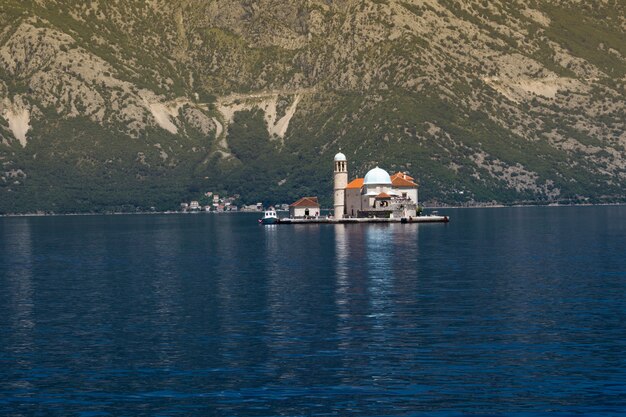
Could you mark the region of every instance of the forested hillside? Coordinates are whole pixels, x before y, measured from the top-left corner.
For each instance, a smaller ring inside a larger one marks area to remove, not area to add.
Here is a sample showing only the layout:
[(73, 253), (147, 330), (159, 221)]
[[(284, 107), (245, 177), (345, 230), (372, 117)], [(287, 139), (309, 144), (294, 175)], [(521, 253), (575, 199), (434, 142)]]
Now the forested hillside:
[(406, 170), (421, 183), (420, 197), (431, 203), (468, 204), (487, 202), (620, 202), (626, 199), (626, 5), (623, 1), (421, 0), (305, 0), (290, 2), (274, 0), (187, 0), (176, 2), (161, 0), (5, 0), (0, 3), (0, 213), (168, 209), (208, 191), (241, 195), (241, 202), (290, 202), (303, 195), (317, 195), (329, 206), (332, 187), (332, 158), (339, 148), (348, 156), (351, 178), (377, 165), (391, 171)]

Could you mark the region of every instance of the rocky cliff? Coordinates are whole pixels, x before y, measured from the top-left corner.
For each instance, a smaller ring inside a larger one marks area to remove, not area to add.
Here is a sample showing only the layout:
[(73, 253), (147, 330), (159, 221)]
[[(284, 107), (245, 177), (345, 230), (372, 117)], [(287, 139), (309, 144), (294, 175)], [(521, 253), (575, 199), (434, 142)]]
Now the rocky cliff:
[(378, 164), (390, 170), (406, 170), (420, 180), (425, 200), (457, 204), (481, 202), (623, 201), (626, 197), (626, 5), (620, 1), (581, 2), (574, 0), (547, 1), (369, 0), (305, 0), (293, 2), (270, 0), (105, 1), (5, 0), (0, 6), (0, 212), (125, 210), (175, 207), (179, 200), (210, 190), (242, 194), (242, 200), (290, 201), (303, 194), (330, 196), (332, 157), (339, 147), (349, 156), (351, 175), (357, 175)]

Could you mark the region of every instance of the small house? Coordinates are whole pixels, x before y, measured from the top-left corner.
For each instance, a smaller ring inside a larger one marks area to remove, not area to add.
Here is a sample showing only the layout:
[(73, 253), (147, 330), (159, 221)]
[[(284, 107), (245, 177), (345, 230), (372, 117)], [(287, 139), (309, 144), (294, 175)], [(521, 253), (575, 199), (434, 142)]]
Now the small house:
[(304, 197), (289, 206), (289, 212), (291, 218), (299, 218), (318, 217), (320, 213), (320, 206), (317, 197)]

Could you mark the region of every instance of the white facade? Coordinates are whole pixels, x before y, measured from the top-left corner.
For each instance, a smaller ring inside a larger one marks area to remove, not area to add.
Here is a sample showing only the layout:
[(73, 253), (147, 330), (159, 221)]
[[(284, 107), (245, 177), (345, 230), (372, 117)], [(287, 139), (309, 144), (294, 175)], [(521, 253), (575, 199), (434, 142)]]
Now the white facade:
[(289, 211), (291, 218), (298, 218), (317, 217), (319, 216), (320, 208), (318, 207), (291, 207)]
[(395, 187), (395, 191), (399, 194), (399, 196), (407, 198), (419, 205), (418, 194), (418, 188), (416, 187)]
[(320, 206), (318, 202), (317, 197), (304, 197), (289, 206), (289, 214), (291, 218), (301, 218), (318, 217), (320, 214)]

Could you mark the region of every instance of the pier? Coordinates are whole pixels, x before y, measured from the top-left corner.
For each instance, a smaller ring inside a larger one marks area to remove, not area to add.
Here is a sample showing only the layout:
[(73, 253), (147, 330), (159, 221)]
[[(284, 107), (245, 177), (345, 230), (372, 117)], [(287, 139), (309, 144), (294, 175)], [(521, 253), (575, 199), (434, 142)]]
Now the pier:
[(422, 216), (403, 218), (342, 218), (340, 219), (324, 217), (310, 218), (280, 218), (276, 224), (347, 224), (382, 223), (401, 223), (405, 224), (418, 223), (449, 223), (449, 216), (429, 215), (427, 216)]

